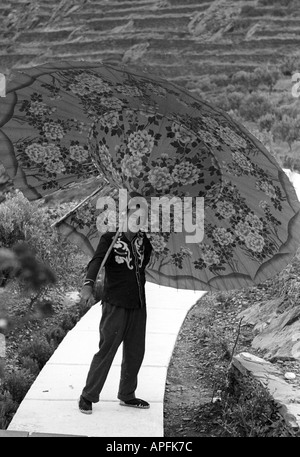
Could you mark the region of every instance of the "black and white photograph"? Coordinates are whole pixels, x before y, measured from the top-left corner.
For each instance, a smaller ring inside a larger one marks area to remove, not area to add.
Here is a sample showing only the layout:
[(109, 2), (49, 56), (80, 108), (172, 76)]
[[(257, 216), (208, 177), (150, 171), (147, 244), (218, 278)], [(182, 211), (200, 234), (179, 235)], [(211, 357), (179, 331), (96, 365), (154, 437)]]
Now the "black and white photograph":
[(0, 9), (0, 437), (99, 438), (102, 454), (197, 453), (207, 445), (238, 438), (300, 438), (300, 0), (1, 0)]

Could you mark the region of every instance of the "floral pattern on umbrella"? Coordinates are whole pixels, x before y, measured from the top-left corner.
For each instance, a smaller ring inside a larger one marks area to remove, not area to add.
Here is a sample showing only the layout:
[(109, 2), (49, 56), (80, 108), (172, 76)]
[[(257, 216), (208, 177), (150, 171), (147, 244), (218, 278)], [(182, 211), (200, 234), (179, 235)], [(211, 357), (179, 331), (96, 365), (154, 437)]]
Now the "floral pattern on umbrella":
[[(1, 160), (17, 184), (29, 198), (37, 198), (65, 186), (70, 182), (102, 174), (113, 188), (137, 192), (150, 201), (151, 197), (204, 198), (204, 239), (200, 242), (186, 243), (186, 232), (148, 232), (154, 251), (148, 270), (148, 280), (176, 287), (200, 289), (243, 287), (266, 279), (284, 267), (299, 246), (299, 203), (292, 185), (275, 160), (257, 139), (240, 124), (218, 108), (213, 107), (183, 89), (161, 79), (126, 69), (83, 62), (61, 63), (30, 70), (22, 83), (13, 85), (5, 102), (1, 125)], [(93, 204), (89, 202), (88, 219), (79, 214), (72, 216), (72, 234), (81, 233), (81, 240), (98, 232)], [(89, 253), (95, 248), (90, 246)]]

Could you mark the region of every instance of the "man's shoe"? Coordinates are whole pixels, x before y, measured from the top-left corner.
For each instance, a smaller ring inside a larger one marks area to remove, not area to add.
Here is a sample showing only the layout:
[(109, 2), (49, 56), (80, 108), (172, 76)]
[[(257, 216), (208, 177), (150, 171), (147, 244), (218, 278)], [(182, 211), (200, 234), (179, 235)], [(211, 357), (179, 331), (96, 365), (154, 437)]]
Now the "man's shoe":
[(92, 414), (92, 402), (86, 399), (81, 395), (78, 402), (79, 408), (80, 411), (85, 414)]
[(138, 398), (136, 398), (126, 401), (120, 401), (120, 405), (125, 406), (137, 408), (143, 409), (147, 409), (150, 408), (150, 407), (149, 403), (143, 400)]

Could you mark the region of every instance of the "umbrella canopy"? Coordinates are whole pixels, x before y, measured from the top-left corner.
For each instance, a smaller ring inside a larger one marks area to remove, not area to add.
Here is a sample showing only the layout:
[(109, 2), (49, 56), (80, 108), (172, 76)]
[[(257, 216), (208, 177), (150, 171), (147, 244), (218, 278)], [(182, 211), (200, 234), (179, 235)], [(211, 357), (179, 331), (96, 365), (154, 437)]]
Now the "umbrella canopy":
[[(152, 225), (145, 229), (152, 243), (154, 250), (147, 272), (147, 280), (172, 287), (200, 290), (226, 290), (257, 284), (273, 276), (288, 264), (300, 243), (299, 216), (300, 205), (292, 185), (279, 165), (262, 144), (239, 123), (218, 108), (209, 105), (191, 93), (157, 77), (131, 71), (124, 67), (89, 64), (84, 62), (70, 63), (62, 62), (34, 68), (15, 78), (8, 86), (7, 97), (0, 100), (1, 114), (0, 159), (17, 186), (31, 199), (39, 198), (73, 183), (100, 176), (110, 185), (109, 195), (121, 188), (135, 192), (146, 199), (150, 209), (154, 198), (164, 198), (170, 203), (176, 199), (177, 207), (172, 206), (170, 213), (170, 227), (154, 231)], [(57, 225), (65, 234), (77, 242), (91, 255), (99, 238), (99, 212), (96, 207), (99, 195), (95, 194)], [(181, 232), (175, 222), (183, 221), (189, 205), (190, 226), (182, 224)], [(203, 230), (203, 238), (191, 236), (191, 228)], [(199, 202), (204, 203), (204, 213)]]

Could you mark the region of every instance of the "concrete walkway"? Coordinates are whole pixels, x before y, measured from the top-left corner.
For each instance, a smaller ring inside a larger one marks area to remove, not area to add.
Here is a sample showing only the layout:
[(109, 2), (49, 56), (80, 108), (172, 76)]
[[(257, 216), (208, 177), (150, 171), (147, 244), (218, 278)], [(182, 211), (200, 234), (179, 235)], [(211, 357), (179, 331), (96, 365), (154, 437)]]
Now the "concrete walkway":
[(122, 351), (122, 347), (119, 348), (101, 395), (100, 402), (93, 405), (93, 415), (86, 415), (79, 412), (77, 402), (86, 378), (91, 360), (98, 347), (98, 328), (102, 309), (98, 302), (92, 307), (66, 336), (42, 370), (20, 405), (7, 430), (26, 432), (30, 434), (41, 433), (88, 436), (93, 437), (163, 437), (163, 407), (167, 370), (179, 330), (188, 311), (205, 292), (181, 290), (174, 289), (147, 283), (146, 287), (148, 312), (147, 323), (146, 352), (140, 373), (136, 395), (150, 402), (151, 406), (149, 410), (140, 410), (119, 405), (117, 397)]

